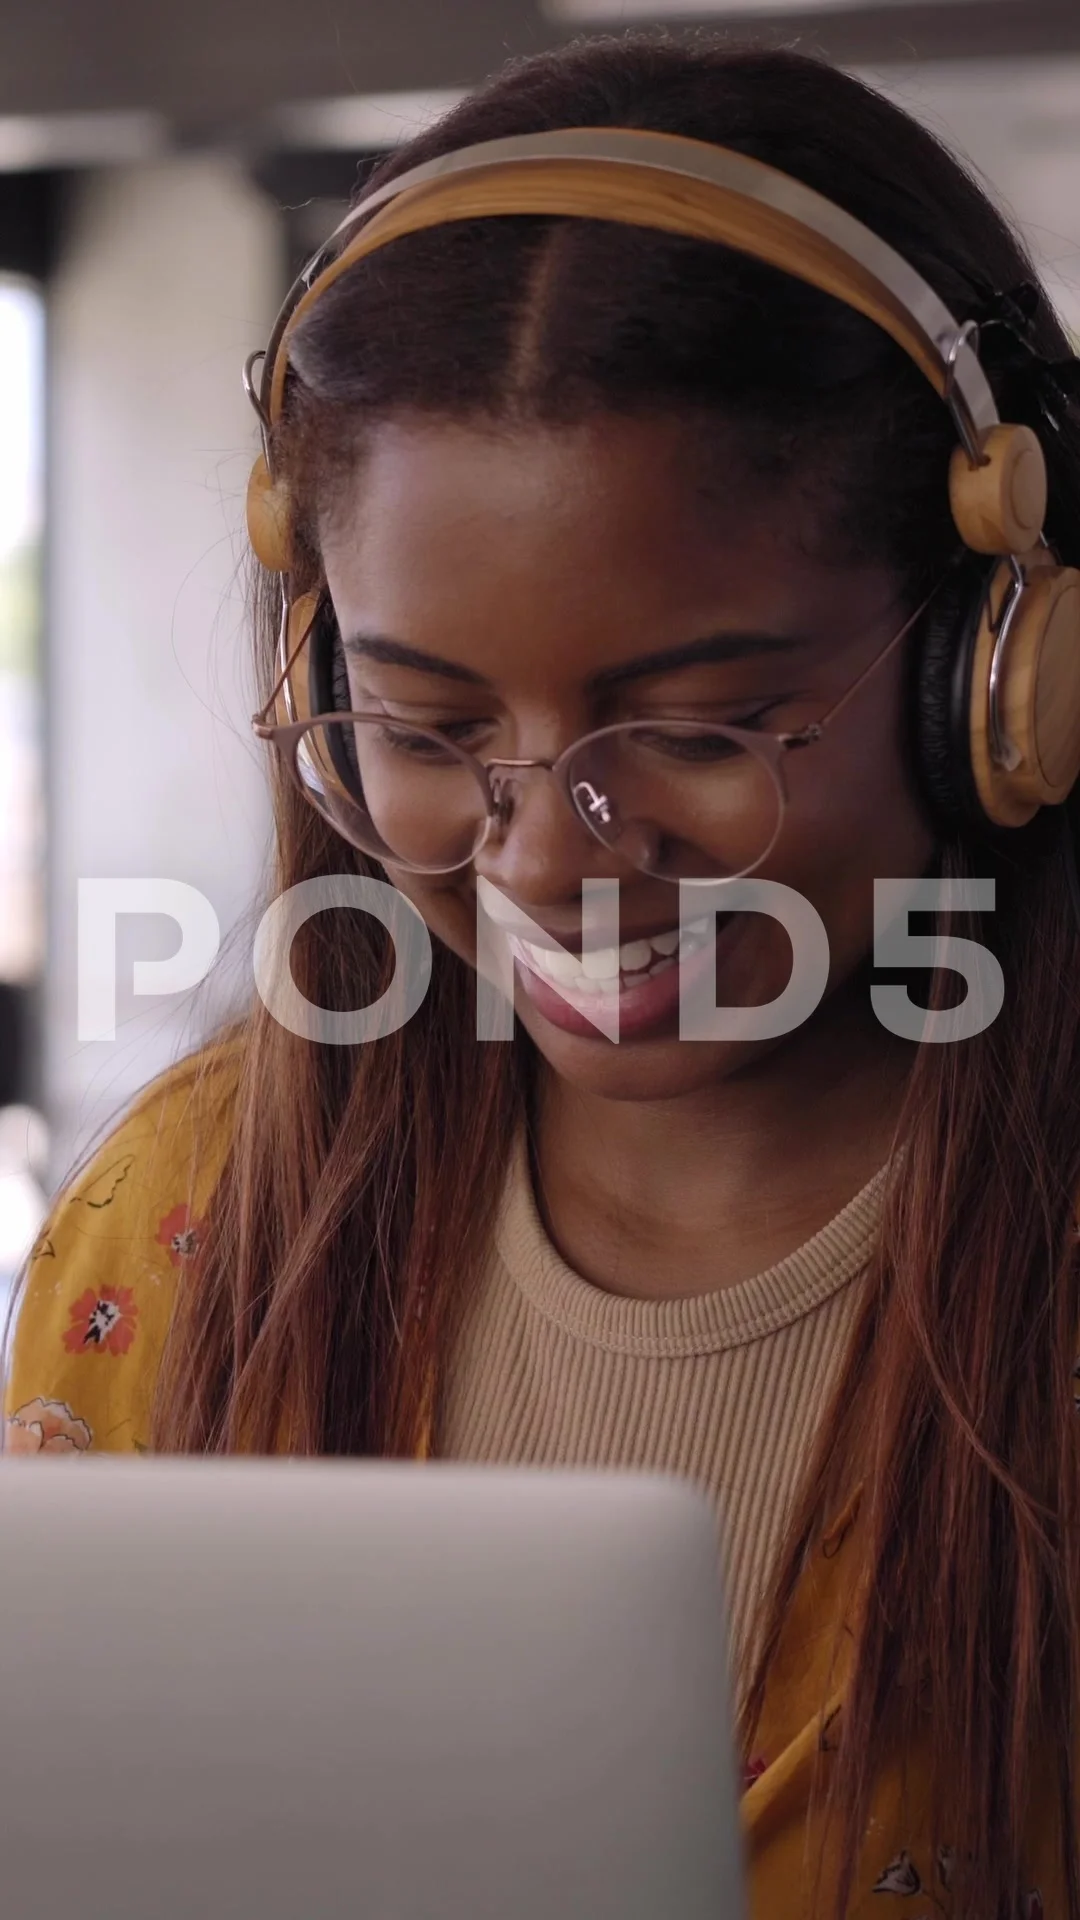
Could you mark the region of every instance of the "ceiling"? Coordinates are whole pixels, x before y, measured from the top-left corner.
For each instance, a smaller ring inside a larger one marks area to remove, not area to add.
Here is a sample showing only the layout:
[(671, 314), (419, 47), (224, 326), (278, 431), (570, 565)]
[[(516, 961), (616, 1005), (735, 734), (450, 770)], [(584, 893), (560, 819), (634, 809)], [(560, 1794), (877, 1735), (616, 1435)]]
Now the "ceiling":
[[(0, 7), (0, 117), (145, 112), (161, 116), (169, 143), (202, 144), (252, 131), (282, 102), (401, 90), (458, 88), (473, 84), (512, 56), (560, 44), (572, 33), (546, 13), (541, 0), (302, 0), (54, 0), (2, 0)], [(902, 0), (808, 13), (815, 0), (788, 0), (793, 13), (753, 22), (754, 33), (822, 52), (848, 65), (980, 56), (1001, 60), (1020, 53), (1080, 52), (1080, 0)], [(697, 1), (696, 29), (711, 25)], [(673, 31), (693, 29), (669, 15)]]

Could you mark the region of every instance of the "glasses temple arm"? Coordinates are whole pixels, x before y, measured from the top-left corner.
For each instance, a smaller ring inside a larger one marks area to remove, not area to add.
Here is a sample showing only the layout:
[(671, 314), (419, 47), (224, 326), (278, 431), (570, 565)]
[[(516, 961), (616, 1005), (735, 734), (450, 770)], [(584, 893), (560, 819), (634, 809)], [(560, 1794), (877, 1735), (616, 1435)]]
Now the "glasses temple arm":
[(860, 673), (854, 681), (817, 722), (791, 737), (791, 743), (816, 740), (824, 729), (843, 709), (865, 683), (892, 654), (918, 623), (933, 602), (947, 576), (943, 576), (901, 627)]

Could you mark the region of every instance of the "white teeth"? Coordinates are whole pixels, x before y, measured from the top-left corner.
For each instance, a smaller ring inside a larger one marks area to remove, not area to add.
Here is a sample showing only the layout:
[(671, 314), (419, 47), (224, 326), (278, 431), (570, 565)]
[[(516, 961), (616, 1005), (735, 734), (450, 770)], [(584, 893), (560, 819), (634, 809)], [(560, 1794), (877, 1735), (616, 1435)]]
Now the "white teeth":
[(562, 981), (571, 981), (580, 978), (580, 964), (574, 954), (560, 950), (537, 946), (519, 937), (511, 936), (510, 944), (517, 957), (536, 972), (550, 978)]
[(593, 996), (621, 973), (653, 973), (664, 969), (674, 961), (700, 949), (712, 926), (711, 917), (703, 917), (682, 930), (671, 929), (650, 938), (626, 942), (619, 947), (583, 953), (580, 959), (575, 953), (558, 948), (539, 947), (516, 936), (511, 937), (511, 945), (519, 959), (541, 975), (587, 996)]
[(653, 945), (647, 940), (638, 940), (621, 945), (618, 954), (620, 969), (626, 971), (637, 971), (649, 966), (653, 958)]
[(710, 924), (708, 919), (701, 919), (688, 925), (680, 933), (678, 948), (679, 957), (683, 958), (702, 949)]
[(619, 971), (620, 954), (617, 947), (582, 953), (581, 969), (587, 979), (594, 980), (612, 979)]
[(558, 950), (539, 950), (534, 948), (532, 951), (541, 955), (544, 970), (557, 980), (571, 982), (580, 978), (582, 973), (581, 964), (575, 954)]
[(680, 957), (699, 950), (703, 945), (710, 926), (709, 919), (702, 919), (690, 924), (681, 931), (678, 949)]
[(510, 935), (508, 938), (510, 947), (516, 958), (535, 972), (543, 974), (553, 978), (548, 963), (553, 956), (549, 950), (537, 947), (518, 936)]

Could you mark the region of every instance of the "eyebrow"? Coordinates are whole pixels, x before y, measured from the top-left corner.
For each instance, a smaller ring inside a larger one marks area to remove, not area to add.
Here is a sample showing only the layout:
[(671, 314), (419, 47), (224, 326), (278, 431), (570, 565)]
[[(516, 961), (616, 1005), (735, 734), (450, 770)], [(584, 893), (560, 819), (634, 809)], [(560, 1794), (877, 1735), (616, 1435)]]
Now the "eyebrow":
[(801, 644), (797, 639), (772, 634), (755, 632), (737, 633), (733, 632), (704, 637), (673, 649), (658, 651), (601, 671), (590, 678), (590, 687), (598, 690), (628, 683), (698, 664), (720, 664), (765, 653), (792, 652)]
[(489, 687), (490, 683), (478, 673), (457, 663), (429, 654), (383, 635), (359, 631), (343, 639), (342, 644), (346, 655), (378, 664), (402, 667), (483, 688)]
[[(793, 653), (806, 643), (802, 638), (756, 632), (733, 632), (704, 637), (672, 649), (657, 651), (599, 671), (587, 681), (589, 690), (602, 690), (699, 664), (720, 664), (764, 653)], [(346, 655), (378, 664), (401, 667), (491, 691), (491, 681), (459, 663), (440, 658), (380, 634), (358, 631), (342, 640)]]

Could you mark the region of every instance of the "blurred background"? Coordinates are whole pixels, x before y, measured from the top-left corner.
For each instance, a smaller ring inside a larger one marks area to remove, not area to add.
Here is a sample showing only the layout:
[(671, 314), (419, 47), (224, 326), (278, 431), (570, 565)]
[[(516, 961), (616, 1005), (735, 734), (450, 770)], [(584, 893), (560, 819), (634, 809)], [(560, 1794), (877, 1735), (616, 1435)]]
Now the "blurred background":
[[(0, 1295), (37, 1229), (45, 1202), (76, 1156), (134, 1091), (250, 991), (251, 908), (265, 873), (268, 827), (260, 761), (246, 724), (254, 701), (244, 614), (243, 492), (257, 437), (239, 377), (245, 354), (262, 343), (293, 271), (341, 215), (362, 168), (505, 61), (577, 35), (657, 24), (677, 33), (719, 28), (819, 51), (891, 93), (965, 154), (1024, 229), (1066, 322), (1080, 331), (1080, 0), (570, 0), (185, 0), (4, 0), (0, 12)], [(177, 926), (162, 914), (125, 914), (117, 926), (118, 1008), (116, 1040), (80, 1040), (76, 993), (78, 881), (161, 877), (187, 882), (213, 903), (225, 954), (205, 989), (137, 999), (131, 990), (134, 959), (166, 959), (178, 946)]]

